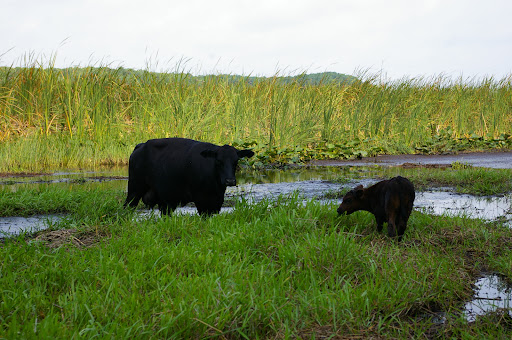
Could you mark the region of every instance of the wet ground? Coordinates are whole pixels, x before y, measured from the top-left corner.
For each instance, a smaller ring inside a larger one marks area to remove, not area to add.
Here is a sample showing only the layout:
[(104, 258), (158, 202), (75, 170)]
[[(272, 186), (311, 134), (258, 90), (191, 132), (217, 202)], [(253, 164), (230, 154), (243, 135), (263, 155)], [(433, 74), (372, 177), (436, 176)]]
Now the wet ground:
[(399, 166), (405, 164), (430, 165), (449, 165), (455, 162), (471, 165), (477, 167), (482, 167), (508, 169), (512, 169), (512, 151), (504, 151), (500, 152), (477, 152), (441, 155), (382, 155), (374, 157), (368, 157), (357, 160), (324, 160), (310, 162), (314, 165), (349, 166), (365, 166), (372, 165)]
[(16, 216), (6, 217), (0, 217), (0, 237), (11, 235), (15, 235), (21, 232), (26, 232), (31, 233), (40, 230), (48, 228), (51, 224), (57, 222), (63, 216), (53, 215), (33, 215), (35, 216), (25, 217)]
[[(350, 188), (360, 184), (367, 186), (377, 182), (371, 177), (377, 177), (379, 170), (373, 165), (388, 166), (449, 166), (454, 162), (476, 166), (484, 166), (496, 168), (512, 168), (512, 151), (507, 152), (475, 153), (463, 153), (455, 155), (414, 155), (380, 156), (348, 161), (317, 161), (311, 163), (320, 165), (303, 168), (293, 168), (285, 170), (246, 170), (237, 174), (238, 186), (227, 188), (226, 199), (243, 197), (249, 201), (258, 201), (264, 198), (286, 195), (296, 192), (306, 199), (322, 198), (326, 193), (338, 191), (343, 188)], [(463, 215), (473, 218), (481, 218), (491, 221), (498, 220), (512, 225), (512, 193), (498, 197), (480, 197), (453, 193), (449, 187), (444, 190), (417, 192), (414, 208), (435, 214)], [(30, 174), (0, 174), (0, 185), (6, 185), (14, 190), (18, 187), (49, 184), (56, 185), (100, 185), (106, 188), (116, 188), (126, 191), (127, 167), (102, 171), (83, 171)], [(30, 217), (0, 217), (0, 234), (15, 234), (21, 231), (42, 228), (47, 224), (45, 218), (51, 220), (60, 218), (53, 216), (34, 216)], [(333, 179), (348, 178), (355, 172), (359, 172), (369, 179), (359, 179), (343, 184), (333, 183)], [(195, 208), (186, 207), (178, 209), (178, 212), (195, 213)], [(322, 199), (325, 201), (340, 204), (339, 200)], [(231, 210), (224, 207), (222, 211)]]
[[(316, 198), (326, 202), (339, 204), (340, 200), (323, 198), (326, 193), (338, 191), (343, 187), (351, 188), (359, 184), (367, 186), (377, 182), (373, 179), (359, 179), (343, 184), (334, 183), (333, 180), (354, 171), (365, 171), (364, 167), (375, 165), (386, 166), (424, 166), (428, 167), (449, 166), (455, 162), (479, 167), (500, 168), (512, 168), (512, 151), (487, 153), (464, 153), (453, 155), (414, 155), (380, 156), (348, 161), (317, 161), (310, 163), (319, 167), (289, 169), (285, 171), (279, 170), (251, 171), (241, 172), (238, 178), (239, 186), (228, 189), (225, 196), (229, 199), (243, 196), (250, 202), (272, 197), (297, 193), (307, 200)], [(480, 197), (454, 193), (447, 189), (418, 192), (414, 204), (415, 209), (435, 214), (464, 215), (473, 218), (504, 222), (512, 226), (512, 193), (498, 197)], [(15, 176), (0, 173), (0, 185), (7, 185), (14, 190), (19, 187), (45, 184), (60, 185), (102, 185), (126, 190), (127, 168), (122, 168), (101, 172), (88, 172), (84, 171), (47, 174), (27, 174)], [(511, 302), (512, 288), (503, 283), (498, 275), (486, 275), (475, 282), (475, 298), (466, 304), (464, 313), (468, 321), (474, 321), (477, 316), (499, 308), (509, 310)], [(46, 228), (63, 217), (55, 216), (8, 217), (0, 217), (0, 236), (17, 234), (22, 231), (34, 231)], [(183, 207), (176, 211), (181, 214), (196, 214), (196, 209), (192, 207)], [(142, 215), (158, 213), (158, 211), (143, 211)], [(227, 207), (222, 209), (221, 213), (229, 212), (233, 208)]]
[[(376, 183), (376, 179), (359, 179), (343, 184), (333, 182), (334, 179), (344, 176), (351, 169), (336, 167), (317, 167), (306, 169), (253, 171), (241, 172), (238, 179), (239, 183), (237, 187), (229, 187), (226, 192), (226, 200), (243, 197), (250, 202), (260, 201), (265, 198), (276, 198), (281, 195), (296, 193), (306, 200), (318, 199), (328, 203), (342, 203), (339, 199), (326, 199), (325, 194), (337, 192), (341, 189), (354, 187), (359, 184), (366, 186)], [(512, 194), (497, 196), (483, 197), (453, 193), (449, 187), (444, 190), (437, 190), (421, 192), (417, 192), (414, 204), (415, 209), (434, 214), (462, 215), (473, 218), (479, 218), (491, 221), (500, 221), (512, 225)], [(54, 185), (100, 185), (106, 188), (116, 188), (120, 190), (126, 190), (126, 183), (127, 177), (119, 173), (106, 173), (79, 172), (77, 173), (59, 173), (54, 175), (9, 179), (9, 183), (0, 181), (14, 190), (18, 187), (49, 184)], [(59, 218), (58, 216), (33, 216), (29, 217), (0, 217), (0, 234), (16, 234), (22, 231), (30, 231), (40, 229)], [(197, 213), (194, 207), (178, 208), (177, 213)], [(232, 208), (222, 208), (222, 211), (228, 211)]]

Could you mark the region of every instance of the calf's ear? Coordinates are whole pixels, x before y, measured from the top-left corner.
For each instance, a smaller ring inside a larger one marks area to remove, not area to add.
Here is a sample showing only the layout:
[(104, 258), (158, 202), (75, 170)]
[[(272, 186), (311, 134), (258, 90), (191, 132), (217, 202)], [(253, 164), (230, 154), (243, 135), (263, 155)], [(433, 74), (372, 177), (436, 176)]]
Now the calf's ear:
[(354, 191), (357, 198), (361, 198), (363, 194), (363, 187), (362, 185), (358, 185), (355, 189), (354, 187)]
[(246, 150), (241, 150), (237, 151), (238, 157), (241, 158), (245, 157), (249, 158), (253, 156), (254, 154), (255, 153), (251, 150), (250, 150), (244, 149)]
[(217, 152), (213, 150), (207, 150), (209, 149), (205, 150), (204, 150), (200, 152), (201, 156), (205, 157), (206, 158), (210, 157), (215, 158), (217, 154)]

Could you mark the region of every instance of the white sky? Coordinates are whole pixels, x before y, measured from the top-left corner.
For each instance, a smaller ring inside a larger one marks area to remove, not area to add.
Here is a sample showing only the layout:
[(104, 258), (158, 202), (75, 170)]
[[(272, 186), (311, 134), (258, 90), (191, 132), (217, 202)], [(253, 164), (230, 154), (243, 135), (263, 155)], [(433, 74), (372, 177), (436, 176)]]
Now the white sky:
[(380, 71), (389, 78), (445, 75), (464, 78), (490, 76), (500, 79), (512, 74), (512, 1), (508, 0), (381, 0), (311, 0), (144, 0), (0, 0), (0, 66), (26, 66), (25, 60), (31, 55), (46, 66), (51, 56), (55, 56), (57, 67), (93, 65), (171, 71), (177, 68), (197, 74), (223, 73), (266, 76), (329, 71), (352, 74), (359, 70)]

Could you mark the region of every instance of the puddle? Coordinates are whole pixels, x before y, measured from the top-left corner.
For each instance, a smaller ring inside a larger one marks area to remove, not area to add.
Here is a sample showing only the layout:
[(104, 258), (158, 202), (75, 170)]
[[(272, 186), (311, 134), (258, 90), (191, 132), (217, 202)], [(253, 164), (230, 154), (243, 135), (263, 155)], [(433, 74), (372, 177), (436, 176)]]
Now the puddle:
[(70, 183), (82, 184), (88, 182), (100, 182), (109, 181), (128, 180), (127, 168), (120, 168), (118, 169), (112, 169), (101, 171), (85, 171), (63, 172), (59, 172), (48, 174), (31, 174), (21, 175), (17, 174), (9, 175), (4, 174), (4, 176), (0, 177), (0, 185), (6, 185), (15, 187), (24, 185), (47, 184)]
[(238, 197), (243, 196), (250, 202), (255, 202), (260, 201), (265, 198), (276, 198), (280, 195), (288, 195), (296, 192), (305, 199), (309, 200), (310, 199), (321, 197), (327, 192), (339, 190), (342, 186), (339, 184), (327, 181), (317, 180), (311, 180), (307, 181), (278, 183), (248, 184), (239, 185), (236, 187), (227, 189), (227, 197)]
[(54, 215), (36, 215), (28, 217), (0, 217), (0, 238), (19, 234), (23, 232), (29, 232), (31, 233), (40, 230), (48, 228), (48, 226), (56, 222), (62, 218), (62, 216)]
[(496, 275), (487, 275), (476, 281), (475, 296), (473, 300), (465, 304), (464, 315), (468, 322), (472, 322), (476, 320), (477, 316), (481, 316), (487, 313), (496, 311), (498, 309), (507, 309), (510, 316), (512, 317), (511, 309), (512, 305), (511, 301), (512, 297), (512, 288), (500, 279), (500, 277)]
[(439, 191), (432, 191), (428, 192), (420, 192), (416, 193), (416, 198), (413, 207), (423, 209), (430, 213), (438, 215), (445, 214), (452, 216), (457, 216), (461, 215), (476, 219), (483, 219), (491, 221), (502, 219), (508, 221), (512, 220), (512, 195), (508, 195), (501, 197), (478, 197), (470, 195)]

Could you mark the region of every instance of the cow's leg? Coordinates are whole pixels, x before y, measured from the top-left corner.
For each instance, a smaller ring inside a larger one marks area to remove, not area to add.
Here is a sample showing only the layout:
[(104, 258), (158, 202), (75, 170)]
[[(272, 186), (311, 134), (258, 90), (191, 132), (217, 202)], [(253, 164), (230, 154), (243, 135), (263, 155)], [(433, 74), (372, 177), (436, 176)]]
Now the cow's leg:
[(143, 202), (147, 207), (152, 209), (157, 204), (158, 200), (156, 196), (156, 193), (152, 190), (147, 190), (142, 199)]
[(127, 197), (125, 201), (124, 206), (125, 207), (128, 205), (133, 208), (137, 206), (141, 198), (141, 196), (137, 194), (137, 191), (133, 188), (133, 184), (131, 188), (129, 182), (128, 188), (128, 192)]
[(136, 207), (138, 204), (141, 198), (140, 196), (132, 195), (129, 194), (126, 199), (124, 203), (124, 207), (128, 206), (128, 205), (132, 208)]
[(165, 215), (170, 216), (175, 209), (177, 208), (177, 204), (171, 203), (159, 203), (158, 205), (162, 215)]
[(223, 198), (222, 200), (218, 200), (215, 202), (207, 202), (209, 201), (203, 202), (195, 202), (195, 204), (199, 214), (202, 216), (210, 216), (214, 214), (218, 214), (220, 212), (223, 202)]
[(129, 175), (128, 186), (128, 190), (127, 197), (124, 204), (125, 208), (128, 205), (133, 208), (136, 207), (144, 194), (149, 188), (136, 177)]
[(403, 223), (399, 223), (397, 226), (397, 238), (399, 242), (402, 240), (402, 237), (404, 233), (406, 228), (404, 227), (407, 226)]

